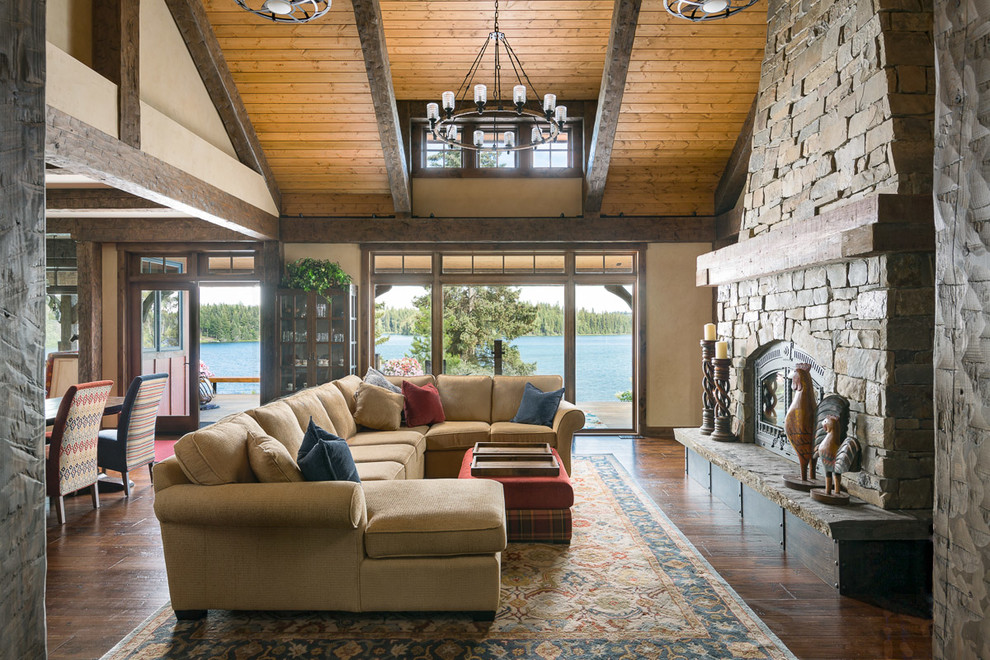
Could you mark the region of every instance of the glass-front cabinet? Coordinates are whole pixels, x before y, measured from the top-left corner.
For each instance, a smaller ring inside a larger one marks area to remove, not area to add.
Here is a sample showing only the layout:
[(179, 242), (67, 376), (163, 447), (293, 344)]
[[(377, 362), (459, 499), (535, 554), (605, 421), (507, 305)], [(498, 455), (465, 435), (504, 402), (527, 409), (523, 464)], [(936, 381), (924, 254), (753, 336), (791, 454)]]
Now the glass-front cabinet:
[(357, 291), (356, 286), (351, 285), (327, 297), (314, 292), (280, 289), (277, 296), (278, 314), (277, 354), (278, 358), (278, 396), (283, 396), (304, 388), (324, 383), (357, 372)]

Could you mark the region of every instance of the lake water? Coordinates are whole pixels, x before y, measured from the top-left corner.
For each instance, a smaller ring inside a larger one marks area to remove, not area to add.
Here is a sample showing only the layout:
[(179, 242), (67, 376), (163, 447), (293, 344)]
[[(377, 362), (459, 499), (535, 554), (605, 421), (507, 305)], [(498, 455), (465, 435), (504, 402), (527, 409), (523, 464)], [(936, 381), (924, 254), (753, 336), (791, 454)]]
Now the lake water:
[[(581, 335), (576, 338), (576, 392), (578, 401), (616, 401), (616, 393), (631, 389), (632, 335)], [(201, 345), (201, 358), (217, 376), (259, 376), (260, 351), (258, 342), (237, 342), (233, 343), (206, 343)], [(537, 362), (536, 374), (564, 374), (563, 337), (535, 337), (527, 336), (518, 338), (511, 343), (518, 347), (523, 362)], [(383, 361), (404, 356), (411, 350), (413, 337), (404, 335), (392, 335), (389, 340), (376, 348)], [(220, 392), (237, 393), (258, 392), (257, 384), (231, 384), (220, 384)]]

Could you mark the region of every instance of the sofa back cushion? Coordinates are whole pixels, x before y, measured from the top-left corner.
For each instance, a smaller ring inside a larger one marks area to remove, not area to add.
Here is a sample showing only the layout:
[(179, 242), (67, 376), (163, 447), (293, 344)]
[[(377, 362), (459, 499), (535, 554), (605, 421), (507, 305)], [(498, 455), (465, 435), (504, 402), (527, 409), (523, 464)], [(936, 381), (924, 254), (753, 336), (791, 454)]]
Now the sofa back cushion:
[(248, 437), (251, 432), (247, 425), (230, 421), (215, 424), (185, 435), (177, 441), (174, 447), (175, 456), (185, 474), (192, 483), (203, 485), (216, 485), (257, 482), (248, 458)]
[[(332, 424), (334, 434), (347, 440), (353, 437), (357, 431), (357, 427), (353, 417), (353, 411), (346, 399), (342, 389), (337, 386), (338, 380), (313, 389), (316, 395), (322, 403)], [(328, 431), (331, 427), (325, 427)], [(357, 383), (360, 384), (360, 378)]]
[(535, 375), (533, 376), (495, 376), (493, 380), (492, 407), (492, 422), (501, 422), (510, 421), (517, 413), (527, 381), (544, 392), (554, 391), (563, 387), (562, 377), (558, 375)]
[(492, 385), (492, 378), (488, 376), (444, 375), (437, 376), (437, 384), (446, 420), (451, 421), (491, 421)]
[(319, 426), (336, 434), (336, 430), (322, 402), (316, 392), (316, 388), (306, 388), (282, 400), (291, 408), (301, 429), (307, 429), (311, 418)]
[(351, 374), (340, 379), (333, 381), (335, 385), (342, 393), (351, 413), (354, 413), (356, 406), (354, 398), (354, 394), (363, 381), (360, 377), (354, 374)]
[(427, 375), (413, 376), (386, 376), (387, 380), (401, 389), (403, 382), (408, 382), (419, 387), (422, 387), (428, 384), (436, 386), (436, 380), (432, 374), (425, 374)]
[(263, 406), (249, 410), (246, 413), (255, 419), (267, 435), (275, 438), (282, 442), (293, 456), (297, 453), (302, 440), (304, 432), (292, 408), (283, 400), (277, 400)]

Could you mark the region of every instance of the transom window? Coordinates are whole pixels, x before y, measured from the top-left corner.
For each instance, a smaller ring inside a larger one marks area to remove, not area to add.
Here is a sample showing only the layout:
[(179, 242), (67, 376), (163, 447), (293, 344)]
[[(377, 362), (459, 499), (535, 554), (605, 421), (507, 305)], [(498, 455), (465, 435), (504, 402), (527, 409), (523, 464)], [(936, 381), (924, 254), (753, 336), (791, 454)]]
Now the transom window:
[(557, 137), (555, 141), (536, 146), (533, 150), (533, 167), (537, 169), (561, 169), (570, 167), (570, 150), (569, 139), (570, 131), (565, 129)]
[(427, 130), (424, 137), (425, 155), (425, 167), (433, 169), (454, 168), (460, 168), (462, 165), (462, 150), (437, 139)]

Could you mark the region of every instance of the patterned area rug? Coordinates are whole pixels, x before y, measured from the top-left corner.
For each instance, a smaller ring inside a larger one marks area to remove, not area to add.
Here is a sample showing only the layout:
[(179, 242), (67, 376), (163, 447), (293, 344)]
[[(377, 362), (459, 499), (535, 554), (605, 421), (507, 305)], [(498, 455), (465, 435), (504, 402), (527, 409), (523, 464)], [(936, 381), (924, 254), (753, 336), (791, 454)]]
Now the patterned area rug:
[(413, 615), (292, 612), (210, 612), (206, 620), (178, 623), (167, 605), (104, 656), (104, 660), (129, 658), (248, 659), (317, 658), (362, 659), (366, 658), (477, 659), (539, 658), (549, 660), (580, 658), (777, 659), (794, 658), (611, 456), (575, 457), (573, 478), (576, 496), (572, 545), (510, 544), (502, 559), (502, 600), (494, 623), (480, 623), (458, 614)]

